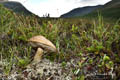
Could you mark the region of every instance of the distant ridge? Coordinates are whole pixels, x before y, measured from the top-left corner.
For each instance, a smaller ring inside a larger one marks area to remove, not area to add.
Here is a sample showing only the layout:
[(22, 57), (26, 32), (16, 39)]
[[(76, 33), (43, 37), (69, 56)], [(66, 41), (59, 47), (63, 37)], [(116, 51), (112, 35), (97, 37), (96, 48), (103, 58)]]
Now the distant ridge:
[(109, 2), (102, 6), (104, 7), (100, 8), (99, 8), (93, 12), (87, 15), (84, 16), (95, 17), (96, 17), (98, 13), (97, 11), (99, 11), (103, 17), (114, 19), (120, 19), (120, 0), (113, 0)]
[(22, 4), (18, 2), (5, 0), (1, 0), (0, 3), (1, 4), (5, 7), (13, 11), (18, 14), (30, 15), (34, 14), (33, 13), (27, 10)]
[(102, 5), (99, 5), (95, 6), (89, 6), (77, 8), (74, 9), (69, 12), (62, 15), (60, 16), (65, 18), (69, 17), (67, 18), (71, 17), (74, 17), (83, 16), (89, 13), (90, 13), (95, 10), (102, 7)]
[(120, 0), (112, 0), (107, 3), (103, 5), (94, 6), (90, 6), (78, 8), (74, 9), (69, 12), (60, 16), (63, 18), (67, 18), (76, 17), (82, 17), (80, 16), (85, 17), (97, 17), (98, 15), (98, 11), (103, 17), (115, 19), (120, 19)]

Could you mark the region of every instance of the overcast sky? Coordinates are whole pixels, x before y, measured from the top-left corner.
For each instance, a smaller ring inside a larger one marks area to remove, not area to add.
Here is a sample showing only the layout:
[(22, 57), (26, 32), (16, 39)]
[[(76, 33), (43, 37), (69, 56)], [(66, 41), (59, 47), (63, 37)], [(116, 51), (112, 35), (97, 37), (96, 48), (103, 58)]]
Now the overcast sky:
[(13, 1), (18, 1), (22, 3), (26, 8), (37, 15), (39, 15), (41, 18), (44, 14), (49, 13), (50, 15), (50, 17), (58, 17), (63, 14), (75, 8), (87, 6), (101, 5), (107, 3), (108, 1), (112, 1), (110, 0), (10, 0)]

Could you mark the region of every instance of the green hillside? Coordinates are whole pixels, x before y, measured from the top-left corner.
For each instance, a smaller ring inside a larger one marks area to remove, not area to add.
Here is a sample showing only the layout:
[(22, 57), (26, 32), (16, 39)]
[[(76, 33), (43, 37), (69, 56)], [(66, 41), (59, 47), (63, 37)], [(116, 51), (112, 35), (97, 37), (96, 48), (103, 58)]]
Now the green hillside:
[(26, 9), (21, 3), (13, 1), (0, 1), (0, 5), (2, 5), (6, 8), (11, 10), (17, 14), (22, 14), (27, 16), (28, 15), (33, 15), (33, 13)]
[(98, 13), (100, 13), (103, 17), (107, 18), (116, 19), (120, 19), (120, 1), (118, 0), (113, 0), (109, 2), (102, 7), (103, 8), (98, 9), (95, 11), (87, 15), (84, 16), (93, 17), (97, 17)]
[[(64, 19), (60, 18), (55, 19), (47, 18), (39, 18), (33, 15), (31, 16), (18, 15), (2, 6), (0, 6), (0, 80), (25, 80), (23, 79), (31, 80), (55, 80), (57, 76), (58, 80), (64, 80), (69, 78), (75, 80), (85, 80), (90, 79), (92, 80), (97, 77), (101, 80), (104, 78), (108, 78), (105, 80), (119, 80), (120, 78), (120, 45), (120, 22), (115, 22), (111, 23), (104, 21), (102, 16), (97, 17), (97, 19), (93, 19), (71, 18)], [(43, 59), (38, 63), (34, 64), (32, 61), (36, 51), (36, 48), (34, 48), (29, 44), (28, 39), (37, 35), (41, 35), (45, 37), (51, 41), (56, 47), (57, 48), (57, 52), (48, 54), (49, 53), (47, 53), (43, 55)], [(103, 74), (108, 74), (111, 76), (105, 75)], [(99, 75), (95, 74), (100, 74), (100, 77)], [(27, 66), (30, 65), (32, 66)]]
[(106, 17), (110, 17), (114, 19), (114, 18), (119, 19), (120, 17), (120, 13), (119, 15), (120, 11), (120, 1), (118, 0), (112, 0), (112, 1), (108, 3), (105, 5), (104, 6), (104, 7), (101, 11), (102, 15)]

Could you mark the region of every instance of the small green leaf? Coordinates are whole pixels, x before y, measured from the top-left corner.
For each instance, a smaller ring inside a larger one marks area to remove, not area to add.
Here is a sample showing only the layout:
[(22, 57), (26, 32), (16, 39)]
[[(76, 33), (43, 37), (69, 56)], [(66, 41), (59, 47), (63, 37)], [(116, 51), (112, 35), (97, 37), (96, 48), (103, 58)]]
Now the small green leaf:
[(89, 62), (91, 65), (93, 63), (93, 59), (90, 59)]
[(64, 67), (66, 66), (66, 62), (64, 60), (62, 63), (63, 68)]
[(110, 57), (105, 55), (103, 58), (103, 59), (105, 62), (110, 60)]
[(109, 61), (108, 65), (109, 64), (112, 68), (114, 65), (113, 61)]
[(76, 79), (78, 80), (85, 80), (85, 76), (83, 75), (81, 75), (81, 76)]
[(28, 39), (24, 36), (19, 36), (19, 40), (27, 41), (26, 40)]

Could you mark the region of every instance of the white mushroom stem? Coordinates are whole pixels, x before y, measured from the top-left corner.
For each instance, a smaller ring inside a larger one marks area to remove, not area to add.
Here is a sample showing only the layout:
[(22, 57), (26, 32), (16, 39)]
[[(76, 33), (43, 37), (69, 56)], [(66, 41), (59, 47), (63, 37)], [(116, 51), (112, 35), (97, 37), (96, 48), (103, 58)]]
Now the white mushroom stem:
[(43, 49), (39, 48), (38, 48), (36, 53), (34, 57), (34, 60), (32, 60), (36, 63), (39, 62), (42, 58), (43, 53)]

